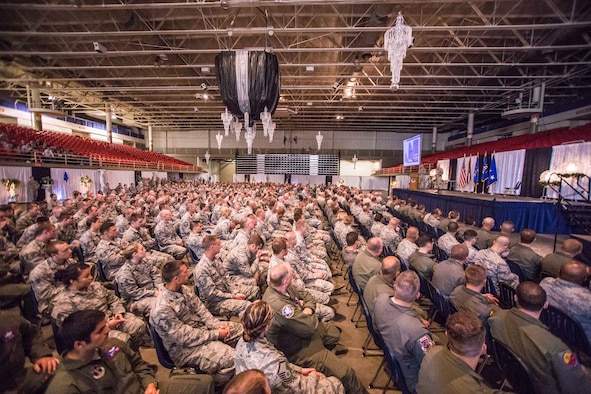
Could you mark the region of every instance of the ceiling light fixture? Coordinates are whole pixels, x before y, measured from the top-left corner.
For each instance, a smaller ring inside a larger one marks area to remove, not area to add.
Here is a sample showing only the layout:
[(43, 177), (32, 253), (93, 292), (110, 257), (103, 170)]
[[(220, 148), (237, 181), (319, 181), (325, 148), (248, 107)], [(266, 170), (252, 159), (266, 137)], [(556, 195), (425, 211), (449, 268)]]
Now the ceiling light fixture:
[(401, 13), (399, 12), (394, 26), (387, 30), (384, 37), (384, 47), (388, 53), (388, 58), (390, 62), (392, 77), (390, 89), (398, 89), (400, 81), (400, 73), (402, 69), (403, 60), (406, 56), (407, 48), (413, 47), (414, 40), (412, 36), (412, 28), (404, 23), (404, 19)]

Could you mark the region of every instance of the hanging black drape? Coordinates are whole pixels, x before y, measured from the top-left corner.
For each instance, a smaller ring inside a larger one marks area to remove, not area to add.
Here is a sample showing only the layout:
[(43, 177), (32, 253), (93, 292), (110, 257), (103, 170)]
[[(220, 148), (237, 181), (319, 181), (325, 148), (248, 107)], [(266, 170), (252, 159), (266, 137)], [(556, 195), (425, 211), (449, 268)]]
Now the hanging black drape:
[[(450, 159), (449, 170), (449, 175), (448, 173), (449, 179), (451, 181), (455, 181), (457, 176), (457, 160), (459, 159)], [(451, 182), (450, 182), (448, 188), (448, 190), (454, 190), (453, 185), (455, 184)]]
[(524, 164), (523, 177), (520, 196), (522, 196), (538, 198), (542, 196), (544, 187), (539, 184), (539, 177), (541, 173), (549, 168), (552, 151), (552, 147), (544, 147), (546, 148), (527, 149)]
[[(248, 76), (249, 80), (248, 95), (250, 110), (249, 117), (251, 127), (253, 122), (260, 119), (260, 114), (266, 108), (272, 115), (275, 111), (279, 100), (280, 90), (280, 78), (278, 61), (276, 55), (263, 51), (248, 51)], [(229, 112), (240, 118), (244, 117), (239, 105), (237, 91), (236, 68), (236, 51), (224, 51), (217, 55), (215, 59), (217, 81), (222, 99)]]

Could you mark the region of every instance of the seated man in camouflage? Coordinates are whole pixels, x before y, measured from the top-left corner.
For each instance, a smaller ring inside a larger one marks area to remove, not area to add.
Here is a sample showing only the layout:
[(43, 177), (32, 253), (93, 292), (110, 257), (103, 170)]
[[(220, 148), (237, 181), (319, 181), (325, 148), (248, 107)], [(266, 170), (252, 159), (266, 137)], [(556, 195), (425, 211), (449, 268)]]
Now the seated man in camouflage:
[(100, 233), (102, 234), (102, 238), (96, 248), (95, 253), (97, 260), (97, 264), (101, 264), (107, 280), (113, 280), (115, 275), (120, 268), (125, 263), (126, 259), (120, 253), (127, 244), (126, 242), (118, 238), (118, 232), (114, 223), (110, 221), (105, 221), (100, 228)]
[(55, 235), (56, 233), (55, 228), (51, 223), (47, 222), (39, 225), (35, 232), (35, 239), (25, 246), (20, 252), (19, 256), (24, 268), (22, 274), (27, 275), (39, 264), (45, 260), (48, 256), (46, 252), (46, 248), (47, 244), (50, 240), (55, 239)]
[(244, 290), (243, 286), (250, 287), (257, 286), (264, 283), (266, 276), (266, 269), (265, 264), (261, 262), (263, 242), (262, 238), (255, 234), (250, 237), (244, 246), (236, 246), (228, 254), (223, 262), (223, 266), (230, 283), (232, 290), (244, 294), (251, 294), (252, 290)]
[(165, 263), (175, 260), (171, 255), (155, 250), (156, 246), (156, 240), (150, 236), (148, 229), (144, 227), (144, 218), (138, 214), (132, 214), (129, 219), (130, 227), (123, 233), (122, 240), (128, 243), (141, 243), (147, 251), (146, 260), (160, 269)]
[(189, 270), (181, 261), (173, 261), (165, 265), (162, 270), (162, 277), (165, 284), (163, 290), (158, 296), (150, 314), (150, 325), (154, 327), (175, 364), (181, 366), (190, 364), (196, 365), (203, 371), (213, 376), (216, 386), (221, 387), (230, 380), (234, 373), (234, 348), (243, 331), (239, 323), (223, 322), (214, 317), (192, 291), (185, 286), (189, 277)]
[(250, 291), (250, 293), (240, 293), (231, 290), (223, 267), (221, 261), (217, 258), (221, 249), (221, 241), (216, 235), (206, 235), (203, 241), (203, 247), (205, 251), (201, 259), (194, 269), (194, 276), (200, 299), (213, 314), (218, 315), (242, 315), (252, 300), (258, 296), (258, 287), (252, 286), (244, 287), (244, 291)]
[(167, 209), (163, 209), (160, 213), (160, 222), (156, 225), (154, 233), (160, 249), (163, 252), (171, 255), (178, 260), (183, 258), (188, 251), (184, 246), (184, 242), (182, 240), (177, 234), (172, 221), (172, 215), (171, 211)]

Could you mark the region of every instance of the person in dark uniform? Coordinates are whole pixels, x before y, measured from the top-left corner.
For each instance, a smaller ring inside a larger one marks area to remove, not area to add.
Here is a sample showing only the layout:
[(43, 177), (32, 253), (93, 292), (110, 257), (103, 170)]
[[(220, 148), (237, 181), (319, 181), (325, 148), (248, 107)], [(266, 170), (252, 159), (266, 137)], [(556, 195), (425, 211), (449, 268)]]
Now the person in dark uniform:
[(418, 275), (414, 271), (407, 270), (398, 275), (394, 283), (394, 297), (384, 293), (377, 298), (374, 305), (375, 323), (385, 342), (400, 364), (408, 389), (413, 392), (417, 384), (419, 368), (425, 354), (435, 345), (429, 329), (413, 309), (412, 304), (419, 295), (420, 283)]
[(450, 316), (446, 323), (446, 334), (448, 341), (448, 347), (438, 346), (426, 353), (420, 368), (418, 382), (416, 389), (417, 394), (430, 394), (434, 393), (443, 394), (472, 393), (500, 393), (500, 391), (494, 390), (485, 385), (481, 376), (475, 370), (481, 355), (486, 354), (487, 348), (485, 342), (485, 330), (480, 320), (470, 312), (460, 311)]
[[(18, 314), (7, 312), (0, 312), (0, 392), (15, 390), (20, 393), (38, 393), (43, 391), (55, 371), (59, 361), (52, 356), (52, 352), (45, 344), (40, 330)], [(25, 368), (25, 360), (28, 356), (33, 365)]]
[(517, 308), (496, 313), (488, 319), (493, 338), (499, 340), (519, 356), (528, 367), (532, 376), (534, 387), (541, 393), (575, 393), (587, 390), (591, 387), (591, 372), (581, 364), (575, 354), (560, 339), (553, 335), (539, 319), (542, 309), (547, 308), (546, 293), (542, 287), (532, 281), (524, 281), (516, 288), (516, 296)]
[(319, 321), (314, 314), (316, 303), (307, 293), (298, 291), (291, 286), (292, 278), (292, 270), (288, 263), (275, 265), (271, 270), (269, 277), (269, 285), (262, 298), (272, 307), (274, 319), (266, 337), (279, 350), (283, 352), (290, 362), (305, 368), (314, 368), (318, 371), (328, 376), (336, 376), (343, 384), (347, 393), (363, 394), (368, 392), (358, 379), (353, 369), (341, 361), (330, 351), (336, 347), (341, 331), (336, 327)]

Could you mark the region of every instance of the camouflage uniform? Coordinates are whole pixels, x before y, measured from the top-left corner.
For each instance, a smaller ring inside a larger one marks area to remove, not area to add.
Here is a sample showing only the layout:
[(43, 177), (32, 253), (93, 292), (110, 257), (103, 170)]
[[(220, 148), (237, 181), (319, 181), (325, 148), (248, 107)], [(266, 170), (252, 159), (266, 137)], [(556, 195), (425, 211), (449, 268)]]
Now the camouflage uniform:
[(140, 243), (148, 250), (152, 250), (157, 247), (156, 240), (151, 237), (147, 229), (142, 227), (138, 230), (132, 227), (130, 227), (124, 232), (121, 239), (129, 243)]
[(35, 219), (32, 218), (29, 213), (25, 213), (22, 215), (17, 219), (15, 224), (16, 226), (17, 231), (19, 231), (23, 230), (32, 225), (35, 224)]
[(396, 251), (398, 247), (401, 242), (401, 238), (399, 234), (395, 230), (389, 226), (386, 226), (380, 233), (380, 237), (385, 247), (389, 247), (392, 251)]
[(95, 253), (97, 261), (97, 264), (101, 264), (107, 280), (113, 280), (116, 273), (127, 260), (120, 253), (123, 248), (127, 246), (126, 242), (119, 239), (108, 241), (102, 238), (96, 248)]
[(195, 214), (192, 215), (190, 212), (186, 212), (182, 217), (180, 221), (179, 230), (181, 238), (184, 239), (188, 236), (191, 231), (191, 222), (197, 220), (197, 215)]
[(112, 291), (110, 291), (97, 282), (92, 282), (86, 291), (78, 291), (65, 288), (56, 298), (51, 316), (60, 327), (65, 318), (75, 311), (93, 309), (97, 309), (105, 313), (107, 319), (111, 319), (118, 314), (121, 314), (125, 320), (116, 330), (111, 330), (109, 336), (129, 343), (132, 348), (138, 349), (140, 345), (150, 343), (149, 334), (145, 322), (131, 313), (127, 313), (121, 302)]
[(374, 237), (379, 237), (383, 229), (385, 229), (387, 226), (380, 222), (376, 221), (377, 222), (374, 222), (370, 229), (370, 231)]
[(142, 315), (149, 312), (155, 300), (155, 290), (162, 288), (163, 284), (159, 270), (152, 264), (143, 260), (139, 264), (135, 264), (128, 260), (115, 274), (115, 280), (118, 286), (119, 292), (131, 312)]
[(93, 232), (90, 229), (84, 232), (80, 238), (80, 242), (84, 257), (85, 262), (96, 263), (97, 259), (95, 253), (97, 246), (101, 240), (101, 237), (99, 233)]
[(158, 243), (160, 250), (165, 253), (172, 255), (175, 259), (180, 260), (185, 256), (187, 252), (186, 248), (177, 244), (181, 239), (177, 234), (172, 223), (165, 223), (162, 221), (156, 225), (155, 230), (155, 237)]
[(201, 370), (213, 376), (216, 385), (220, 386), (229, 381), (234, 374), (234, 356), (235, 350), (229, 345), (234, 345), (243, 332), (241, 325), (233, 322), (223, 322), (230, 327), (230, 334), (223, 342), (218, 340), (218, 327), (223, 324), (212, 315), (198, 298), (184, 285), (179, 292), (170, 291), (165, 287), (157, 298), (150, 315), (150, 323), (162, 339), (164, 345), (175, 364), (181, 366), (189, 364), (197, 365)]
[(448, 256), (451, 254), (451, 248), (455, 245), (459, 244), (458, 240), (456, 239), (455, 235), (448, 233), (447, 233), (443, 235), (437, 240), (437, 246), (442, 250), (446, 252)]
[(18, 249), (8, 238), (4, 236), (0, 236), (0, 252), (5, 252), (2, 254), (0, 254), (0, 261), (9, 264), (13, 261), (18, 260)]
[(235, 356), (236, 374), (249, 369), (257, 369), (263, 372), (267, 378), (271, 387), (272, 393), (285, 394), (291, 393), (312, 394), (316, 393), (320, 394), (345, 393), (342, 383), (335, 377), (326, 377), (320, 378), (315, 374), (309, 374), (307, 377), (301, 374), (302, 368), (289, 362), (283, 353), (279, 351), (264, 337), (248, 343), (242, 339), (237, 343)]
[(65, 225), (61, 222), (59, 222), (55, 225), (56, 229), (56, 238), (69, 244), (76, 240), (76, 230), (72, 224)]
[(404, 238), (398, 245), (396, 250), (396, 254), (401, 260), (401, 262), (408, 266), (410, 256), (419, 248), (416, 244), (411, 242)]
[(584, 330), (589, 341), (591, 342), (591, 292), (589, 289), (574, 283), (558, 278), (546, 278), (541, 281), (540, 285), (546, 291), (548, 303), (562, 310), (567, 311), (575, 320), (579, 322)]
[(300, 234), (296, 232), (297, 243), (294, 248), (294, 250), (300, 258), (308, 267), (321, 270), (326, 272), (325, 279), (331, 278), (332, 276), (331, 270), (326, 262), (315, 256), (314, 256), (309, 252), (304, 243), (303, 238)]
[(221, 240), (229, 240), (231, 231), (230, 224), (230, 220), (226, 218), (223, 218), (219, 220), (218, 219), (217, 223), (214, 228), (214, 234), (218, 236)]
[(23, 274), (27, 275), (39, 264), (49, 257), (46, 253), (46, 243), (35, 239), (28, 244), (20, 251), (19, 255), (21, 262), (24, 262), (24, 270)]
[(503, 282), (515, 289), (519, 283), (519, 279), (517, 275), (511, 272), (511, 271), (504, 259), (491, 249), (485, 249), (480, 251), (475, 255), (474, 263), (483, 266), (486, 270), (487, 275), (492, 281), (497, 294), (500, 294), (499, 287), (499, 282)]
[(25, 228), (22, 234), (18, 240), (16, 244), (17, 248), (22, 248), (29, 243), (35, 239), (35, 232), (39, 224), (35, 223)]
[(201, 234), (191, 232), (185, 239), (185, 244), (186, 248), (190, 249), (196, 255), (199, 260), (202, 258), (204, 251), (202, 244), (203, 239), (206, 234), (202, 232)]
[[(57, 264), (49, 257), (32, 270), (29, 277), (29, 282), (35, 294), (35, 297), (38, 302), (38, 310), (40, 313), (50, 315), (54, 303), (57, 295), (63, 291), (63, 286), (59, 281), (58, 283), (54, 277), (58, 270)], [(65, 263), (64, 268), (71, 264), (75, 264), (77, 260), (70, 258)]]
[(119, 234), (124, 234), (127, 229), (130, 228), (130, 224), (123, 214), (121, 214), (116, 217), (115, 221), (115, 225)]
[(258, 260), (255, 255), (252, 255), (246, 246), (241, 247), (236, 247), (231, 250), (223, 262), (223, 267), (229, 282), (230, 288), (234, 293), (251, 294), (255, 291), (252, 287), (259, 288), (254, 276), (258, 269)]
[(289, 263), (293, 270), (304, 283), (306, 288), (323, 293), (329, 296), (334, 289), (334, 285), (329, 281), (318, 278), (317, 274), (313, 273), (305, 262), (300, 259), (298, 254), (293, 250), (289, 250), (284, 260)]
[(250, 304), (250, 300), (257, 298), (258, 294), (258, 287), (248, 287), (252, 290), (250, 294), (243, 293), (247, 300), (240, 300), (232, 298), (238, 292), (232, 292), (227, 282), (221, 262), (217, 259), (211, 260), (204, 254), (194, 269), (194, 273), (195, 283), (199, 291), (199, 297), (209, 310), (216, 315), (234, 315), (241, 316)]

